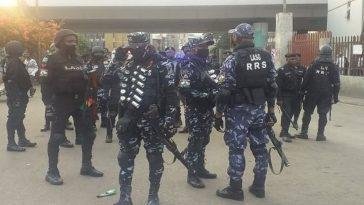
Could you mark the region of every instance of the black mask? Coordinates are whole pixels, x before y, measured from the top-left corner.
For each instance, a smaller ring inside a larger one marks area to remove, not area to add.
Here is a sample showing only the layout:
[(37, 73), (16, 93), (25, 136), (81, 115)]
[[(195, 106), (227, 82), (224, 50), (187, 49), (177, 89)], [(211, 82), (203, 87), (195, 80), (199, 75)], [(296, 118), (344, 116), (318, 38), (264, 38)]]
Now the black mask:
[(208, 58), (209, 54), (209, 49), (207, 48), (201, 48), (203, 49), (198, 49), (197, 52), (197, 56), (199, 56), (201, 58)]
[(65, 45), (64, 44), (64, 49), (67, 54), (71, 54), (71, 55), (76, 53), (76, 46), (72, 45), (73, 46)]

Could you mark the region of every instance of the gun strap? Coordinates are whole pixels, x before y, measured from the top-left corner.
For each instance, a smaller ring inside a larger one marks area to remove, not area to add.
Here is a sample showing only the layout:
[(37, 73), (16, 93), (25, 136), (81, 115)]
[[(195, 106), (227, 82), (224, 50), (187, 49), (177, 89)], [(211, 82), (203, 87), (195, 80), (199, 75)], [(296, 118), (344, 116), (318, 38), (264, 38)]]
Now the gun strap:
[(268, 162), (270, 169), (271, 170), (273, 174), (278, 175), (280, 175), (282, 172), (284, 168), (284, 162), (282, 158), (281, 160), (281, 166), (279, 171), (277, 172), (275, 171), (272, 163), (271, 154), (272, 150), (276, 150), (276, 148), (275, 147), (271, 147), (269, 150), (268, 155)]

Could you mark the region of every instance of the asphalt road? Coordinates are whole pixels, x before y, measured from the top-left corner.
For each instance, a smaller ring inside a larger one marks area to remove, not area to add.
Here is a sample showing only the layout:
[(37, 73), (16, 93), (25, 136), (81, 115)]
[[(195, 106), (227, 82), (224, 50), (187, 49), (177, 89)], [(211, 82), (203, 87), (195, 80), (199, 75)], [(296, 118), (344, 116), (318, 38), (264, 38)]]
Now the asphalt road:
[[(201, 190), (194, 189), (186, 184), (186, 170), (178, 162), (172, 165), (166, 164), (160, 192), (161, 205), (235, 205), (239, 204), (254, 205), (309, 205), (329, 205), (336, 204), (359, 205), (364, 204), (364, 165), (363, 161), (364, 151), (364, 128), (363, 124), (364, 112), (364, 100), (347, 98), (340, 98), (344, 101), (334, 106), (332, 120), (327, 127), (328, 142), (318, 142), (314, 141), (317, 125), (317, 115), (315, 114), (311, 124), (309, 140), (294, 140), (293, 144), (284, 144), (284, 149), (292, 165), (279, 176), (269, 173), (266, 185), (266, 199), (255, 199), (247, 190), (253, 179), (252, 171), (254, 163), (250, 150), (246, 150), (247, 164), (244, 179), (245, 202), (238, 202), (216, 198), (215, 193), (216, 189), (225, 187), (229, 181), (226, 172), (227, 166), (227, 150), (220, 133), (212, 132), (211, 141), (207, 148), (207, 167), (218, 174), (218, 180), (205, 180), (207, 187)], [(81, 150), (79, 146), (71, 149), (61, 148), (59, 168), (65, 183), (61, 186), (50, 186), (44, 179), (47, 168), (47, 145), (49, 133), (41, 133), (40, 129), (43, 124), (43, 113), (44, 109), (38, 93), (36, 97), (30, 100), (25, 121), (28, 138), (38, 143), (37, 148), (29, 149), (23, 153), (11, 153), (6, 151), (6, 125), (7, 108), (5, 102), (0, 102), (0, 126), (1, 130), (0, 147), (0, 204), (5, 205), (110, 205), (117, 201), (118, 195), (99, 199), (95, 196), (113, 188), (118, 189), (118, 165), (116, 160), (118, 149), (117, 141), (111, 144), (104, 144), (105, 129), (98, 129), (94, 150), (94, 166), (106, 173), (103, 178), (90, 178), (79, 175), (81, 156)], [(141, 205), (146, 202), (148, 187), (148, 165), (142, 149), (136, 160), (136, 165), (133, 183), (133, 195), (134, 204)], [(186, 146), (187, 134), (177, 134), (175, 139), (181, 149)], [(74, 143), (74, 132), (70, 131), (66, 134)], [(168, 163), (173, 157), (166, 151), (165, 159)], [(274, 130), (279, 131), (279, 122)], [(292, 134), (297, 132), (292, 130)]]

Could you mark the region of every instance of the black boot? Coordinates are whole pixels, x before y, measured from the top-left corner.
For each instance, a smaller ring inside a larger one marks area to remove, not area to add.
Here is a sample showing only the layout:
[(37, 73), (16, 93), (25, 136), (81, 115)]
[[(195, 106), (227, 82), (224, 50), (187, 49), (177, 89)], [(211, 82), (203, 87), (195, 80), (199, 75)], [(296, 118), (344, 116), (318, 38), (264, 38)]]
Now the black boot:
[(197, 169), (196, 170), (196, 174), (199, 178), (208, 179), (216, 179), (217, 177), (217, 175), (213, 173), (212, 173), (206, 169), (205, 164), (205, 153), (203, 152), (199, 160), (199, 164)]
[(80, 171), (80, 175), (86, 176), (97, 177), (101, 177), (103, 176), (103, 172), (97, 170), (93, 167), (91, 162), (86, 162), (88, 163), (83, 163)]
[(280, 134), (280, 136), (284, 142), (286, 142), (291, 143), (292, 141), (291, 137), (292, 139), (293, 137), (287, 132), (282, 131)]
[(33, 143), (28, 140), (25, 136), (25, 128), (23, 124), (22, 125), (21, 124), (17, 130), (18, 136), (19, 136), (19, 140), (18, 145), (22, 147), (34, 147), (38, 144), (37, 143)]
[(303, 139), (308, 139), (308, 130), (309, 124), (311, 120), (311, 114), (310, 114), (306, 112), (305, 111), (302, 119), (302, 122), (301, 133), (295, 136), (298, 138)]
[(47, 182), (53, 185), (61, 185), (63, 184), (63, 180), (60, 176), (58, 169), (53, 169), (48, 171), (46, 176), (45, 179)]
[(324, 134), (326, 123), (327, 125), (327, 118), (326, 114), (319, 114), (319, 118), (318, 129), (316, 141), (326, 141), (326, 138)]
[(132, 200), (131, 198), (120, 198), (118, 202), (113, 205), (133, 205)]
[(234, 181), (230, 180), (230, 185), (227, 187), (221, 190), (217, 190), (216, 193), (216, 195), (222, 198), (225, 198), (239, 201), (243, 201), (244, 199), (244, 194), (242, 188), (242, 180), (236, 181)]
[(15, 143), (13, 144), (8, 144), (7, 147), (7, 151), (14, 152), (23, 152), (27, 150), (23, 147), (19, 146)]
[(66, 141), (65, 139), (64, 142), (59, 146), (66, 148), (73, 148), (74, 146), (66, 137)]
[(158, 184), (156, 184), (152, 185), (151, 183), (149, 191), (148, 200), (146, 204), (147, 205), (159, 205), (159, 200), (158, 193), (160, 185)]
[(187, 183), (191, 185), (192, 187), (202, 189), (200, 188), (205, 188), (205, 185), (201, 179), (197, 177), (198, 176), (194, 173), (188, 173), (187, 179)]
[(14, 152), (22, 152), (26, 151), (26, 149), (17, 145), (15, 141), (15, 130), (9, 125), (7, 125), (8, 140), (7, 151)]
[(24, 138), (20, 138), (19, 141), (19, 143), (18, 143), (20, 147), (34, 147), (38, 144), (37, 143), (33, 143), (28, 140), (29, 139)]
[(258, 198), (264, 198), (265, 196), (265, 177), (259, 177), (261, 178), (255, 177), (253, 183), (249, 188), (249, 192), (256, 196)]

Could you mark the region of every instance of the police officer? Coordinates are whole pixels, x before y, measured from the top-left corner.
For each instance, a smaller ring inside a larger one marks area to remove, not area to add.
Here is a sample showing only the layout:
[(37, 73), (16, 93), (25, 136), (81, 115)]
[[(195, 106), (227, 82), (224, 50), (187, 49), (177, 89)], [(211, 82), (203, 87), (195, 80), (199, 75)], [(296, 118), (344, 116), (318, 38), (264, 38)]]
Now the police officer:
[(285, 55), (287, 62), (278, 72), (277, 83), (279, 88), (277, 98), (277, 105), (281, 107), (282, 114), (281, 119), (281, 127), (282, 127), (280, 135), (285, 142), (292, 142), (293, 136), (289, 134), (289, 129), (291, 118), (292, 120), (294, 110), (296, 110), (300, 101), (301, 97), (300, 92), (299, 94), (301, 83), (301, 79), (302, 74), (298, 72), (297, 54), (293, 53), (290, 53)]
[(58, 49), (54, 54), (50, 56), (46, 66), (48, 71), (48, 78), (51, 83), (50, 87), (55, 99), (53, 104), (56, 117), (51, 128), (51, 133), (48, 145), (49, 168), (45, 180), (53, 185), (59, 185), (63, 184), (58, 168), (58, 157), (60, 144), (65, 141), (65, 125), (67, 117), (71, 115), (80, 128), (82, 135), (82, 166), (80, 174), (95, 177), (100, 177), (104, 174), (93, 167), (91, 162), (92, 154), (92, 147), (96, 135), (92, 127), (91, 113), (85, 101), (85, 95), (87, 90), (88, 80), (85, 74), (85, 68), (80, 58), (76, 53), (77, 37), (76, 33), (71, 30), (63, 29), (56, 33), (54, 41), (55, 45)]
[(180, 94), (186, 99), (186, 109), (185, 113), (186, 119), (186, 125), (188, 128), (189, 134), (187, 150), (185, 155), (186, 159), (190, 166), (195, 172), (190, 171), (187, 177), (187, 181), (193, 188), (204, 188), (205, 186), (203, 182), (200, 178), (213, 179), (217, 177), (217, 175), (209, 172), (205, 167), (205, 151), (210, 139), (210, 134), (212, 130), (213, 116), (213, 109), (215, 105), (215, 90), (211, 82), (209, 73), (211, 69), (207, 63), (207, 59), (209, 55), (209, 46), (214, 44), (214, 40), (206, 36), (202, 38), (194, 39), (190, 40), (191, 50), (191, 55), (189, 58), (188, 63), (181, 67), (181, 77), (179, 87)]
[[(300, 83), (300, 88), (302, 85), (303, 79), (306, 72), (306, 67), (302, 65), (301, 60), (301, 54), (297, 53), (296, 56), (297, 60), (296, 61), (296, 71), (299, 83)], [(296, 127), (298, 127), (298, 119), (302, 108), (302, 104), (303, 98), (302, 93), (300, 93), (299, 98), (295, 99), (298, 100), (294, 103), (293, 110), (293, 122)]]
[[(28, 95), (27, 93), (32, 86), (29, 75), (23, 63), (20, 59), (25, 49), (21, 43), (17, 41), (9, 41), (5, 46), (6, 57), (5, 62), (3, 69), (3, 82), (4, 82), (7, 99), (8, 111), (8, 118), (6, 126), (7, 127), (8, 141), (7, 150), (10, 151), (20, 152), (25, 151), (25, 147), (35, 147), (37, 143), (32, 143), (26, 138), (25, 133), (26, 132), (23, 121), (25, 117), (25, 113), (29, 99)], [(16, 144), (15, 139), (15, 132), (16, 130), (19, 138), (18, 144)]]
[(149, 165), (149, 175), (150, 187), (147, 205), (159, 205), (158, 193), (161, 179), (164, 168), (162, 154), (164, 145), (161, 142), (160, 137), (157, 133), (160, 129), (166, 132), (166, 136), (171, 136), (177, 131), (174, 127), (176, 112), (175, 104), (177, 100), (176, 91), (172, 84), (168, 84), (171, 80), (165, 67), (161, 65), (161, 62), (155, 50), (149, 43), (149, 34), (142, 32), (128, 34), (128, 40), (132, 59), (126, 64), (122, 70), (120, 97), (119, 119), (117, 125), (120, 150), (118, 157), (120, 168), (119, 180), (120, 186), (120, 200), (116, 205), (132, 205), (131, 192), (131, 185), (134, 166), (134, 160), (139, 151), (140, 143), (143, 139)]
[[(174, 76), (174, 80), (173, 82), (171, 81), (175, 86), (178, 86), (181, 67), (181, 63), (179, 63), (175, 57), (176, 56), (176, 52), (174, 47), (167, 47), (165, 50), (166, 56), (165, 61), (164, 59), (163, 65), (167, 67), (168, 72), (171, 77)], [(176, 124), (175, 126), (178, 128), (178, 127), (182, 126), (181, 112), (180, 101), (179, 99), (178, 102), (176, 106), (177, 109)]]
[(105, 143), (112, 143), (113, 133), (113, 129), (115, 125), (116, 118), (118, 114), (118, 105), (120, 97), (120, 92), (121, 88), (120, 81), (121, 70), (123, 66), (123, 63), (126, 59), (127, 56), (125, 48), (120, 47), (115, 50), (115, 55), (111, 63), (108, 67), (104, 72), (101, 79), (102, 86), (106, 101), (105, 103), (106, 107), (106, 125), (107, 131)]
[[(222, 113), (225, 113), (226, 127), (224, 138), (226, 144), (229, 148), (229, 161), (228, 174), (230, 178), (230, 184), (225, 188), (216, 192), (217, 196), (240, 201), (244, 200), (244, 194), (242, 188), (242, 178), (245, 168), (245, 162), (244, 151), (249, 140), (251, 150), (255, 158), (254, 177), (253, 183), (248, 190), (257, 197), (261, 198), (265, 197), (265, 185), (268, 163), (266, 144), (268, 141), (265, 121), (267, 116), (270, 121), (276, 121), (274, 112), (275, 98), (277, 87), (275, 79), (276, 73), (270, 54), (263, 50), (254, 47), (253, 39), (254, 33), (252, 26), (246, 23), (241, 23), (236, 28), (229, 31), (232, 36), (234, 51), (224, 62), (218, 80), (220, 84), (219, 94), (217, 100), (217, 110), (215, 116), (215, 128), (221, 129), (223, 124), (222, 117)], [(265, 111), (265, 103), (268, 103), (268, 115)]]
[(310, 120), (316, 106), (317, 108), (317, 112), (319, 115), (318, 129), (316, 141), (326, 141), (326, 138), (324, 134), (325, 127), (327, 123), (327, 114), (331, 108), (333, 102), (335, 104), (339, 101), (338, 96), (340, 88), (340, 79), (339, 70), (337, 66), (333, 63), (332, 54), (332, 48), (328, 45), (326, 45), (321, 48), (320, 53), (318, 57), (312, 64), (308, 69), (303, 81), (301, 90), (305, 96), (303, 104), (304, 113), (302, 121), (302, 125), (301, 132), (297, 137), (303, 139), (308, 139), (308, 131)]

